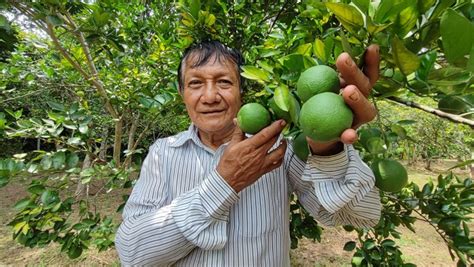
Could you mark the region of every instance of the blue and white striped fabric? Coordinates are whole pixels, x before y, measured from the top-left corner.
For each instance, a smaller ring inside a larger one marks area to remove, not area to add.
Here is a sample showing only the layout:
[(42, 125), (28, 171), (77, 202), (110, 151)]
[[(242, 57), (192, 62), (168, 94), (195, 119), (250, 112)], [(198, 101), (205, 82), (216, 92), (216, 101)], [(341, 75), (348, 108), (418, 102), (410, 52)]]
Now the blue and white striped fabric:
[(204, 146), (198, 138), (197, 130), (192, 124), (189, 130), (174, 136), (157, 140), (151, 147), (142, 167), (140, 177), (124, 209), (123, 221), (116, 235), (116, 247), (123, 265), (184, 266), (289, 266), (290, 241), (289, 236), (289, 197), (292, 192), (296, 192), (301, 203), (321, 223), (327, 225), (351, 224), (358, 226), (373, 225), (379, 220), (381, 207), (378, 190), (374, 186), (374, 178), (372, 172), (360, 158), (352, 146), (345, 146), (345, 150), (337, 155), (325, 157), (310, 156), (306, 164), (297, 158), (289, 145), (282, 165), (237, 194), (215, 170), (226, 144), (214, 151)]

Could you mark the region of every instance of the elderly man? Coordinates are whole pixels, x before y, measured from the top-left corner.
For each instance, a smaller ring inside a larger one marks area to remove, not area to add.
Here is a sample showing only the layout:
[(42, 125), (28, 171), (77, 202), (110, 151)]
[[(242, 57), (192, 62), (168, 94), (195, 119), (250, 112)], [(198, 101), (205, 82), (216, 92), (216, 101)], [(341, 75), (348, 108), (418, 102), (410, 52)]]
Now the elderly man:
[[(116, 237), (116, 246), (123, 265), (193, 266), (289, 266), (289, 197), (294, 191), (303, 205), (317, 220), (326, 225), (352, 224), (358, 226), (368, 226), (376, 223), (380, 215), (380, 201), (371, 170), (363, 163), (351, 144), (358, 138), (354, 129), (348, 129), (341, 136), (341, 141), (326, 143), (309, 142), (312, 153), (306, 162), (301, 161), (281, 136), (285, 123), (282, 119), (275, 122), (255, 135), (247, 138), (235, 123), (235, 117), (241, 105), (241, 78), (238, 71), (243, 59), (240, 53), (216, 41), (195, 44), (186, 50), (178, 70), (179, 89), (192, 123), (188, 130), (173, 136), (157, 140), (151, 147), (142, 167), (140, 177), (124, 209), (123, 220)], [(355, 114), (355, 127), (372, 119), (376, 115), (373, 106), (366, 98), (378, 76), (378, 46), (370, 46), (365, 55), (365, 74), (361, 71), (347, 54), (340, 54), (336, 64), (346, 85), (343, 91), (344, 98)]]

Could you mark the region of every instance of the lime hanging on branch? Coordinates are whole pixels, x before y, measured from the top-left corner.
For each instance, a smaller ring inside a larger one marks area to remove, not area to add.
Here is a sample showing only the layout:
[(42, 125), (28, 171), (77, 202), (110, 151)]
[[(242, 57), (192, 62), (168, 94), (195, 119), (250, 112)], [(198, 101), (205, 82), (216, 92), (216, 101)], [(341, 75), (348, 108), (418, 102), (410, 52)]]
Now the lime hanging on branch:
[(237, 115), (238, 124), (242, 131), (249, 134), (254, 134), (258, 132), (267, 126), (271, 123), (271, 117), (269, 111), (262, 105), (258, 103), (248, 103), (241, 107)]
[(392, 159), (381, 159), (373, 162), (371, 169), (373, 170), (376, 180), (375, 185), (381, 190), (387, 192), (397, 192), (407, 185), (408, 181), (408, 175), (406, 170), (404, 166), (397, 161)]

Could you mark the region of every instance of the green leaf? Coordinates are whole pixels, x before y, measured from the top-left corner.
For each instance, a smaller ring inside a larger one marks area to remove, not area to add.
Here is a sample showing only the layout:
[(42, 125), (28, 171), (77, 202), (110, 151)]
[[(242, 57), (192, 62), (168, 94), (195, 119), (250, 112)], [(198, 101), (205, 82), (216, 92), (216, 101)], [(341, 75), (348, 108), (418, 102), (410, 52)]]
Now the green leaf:
[(416, 6), (416, 2), (413, 2), (413, 4), (402, 10), (397, 16), (394, 22), (393, 27), (393, 31), (398, 34), (398, 36), (402, 38), (406, 36), (412, 29), (416, 24), (418, 17), (418, 11)]
[(81, 254), (82, 254), (83, 250), (82, 246), (78, 245), (74, 245), (70, 247), (67, 253), (69, 258), (72, 259), (78, 258)]
[(296, 48), (295, 53), (296, 53), (309, 56), (311, 55), (311, 51), (312, 45), (311, 43), (306, 43), (301, 45)]
[(384, 142), (381, 138), (377, 137), (369, 137), (366, 143), (367, 149), (368, 149), (370, 153), (375, 154), (383, 153), (386, 150)]
[(64, 151), (61, 151), (54, 153), (52, 157), (51, 156), (52, 163), (52, 167), (55, 169), (61, 169), (63, 168), (65, 164), (66, 156)]
[(71, 152), (71, 153), (67, 155), (66, 162), (67, 169), (68, 168), (73, 168), (78, 164), (79, 160), (79, 158), (77, 154), (73, 152)]
[(42, 193), (40, 198), (42, 203), (47, 206), (58, 201), (59, 200), (58, 193), (55, 191), (47, 190)]
[(313, 49), (313, 54), (319, 59), (324, 62), (327, 62), (327, 58), (325, 50), (325, 45), (323, 41), (320, 40), (322, 39), (316, 38), (314, 42), (312, 47)]
[(403, 43), (397, 36), (392, 38), (392, 51), (395, 62), (404, 75), (406, 76), (412, 73), (418, 69), (420, 64), (420, 59), (413, 53), (407, 49)]
[(363, 245), (365, 249), (369, 250), (373, 249), (376, 245), (374, 241), (372, 240), (366, 240), (365, 242), (364, 240), (364, 245)]
[(356, 34), (364, 25), (364, 21), (362, 16), (358, 9), (353, 6), (347, 4), (339, 3), (326, 3), (326, 6), (331, 12), (335, 14), (337, 18), (346, 29), (351, 33)]
[(23, 210), (28, 206), (31, 204), (31, 200), (29, 198), (25, 198), (19, 201), (14, 205), (14, 209), (18, 211), (22, 211)]
[(430, 9), (436, 2), (436, 0), (419, 0), (417, 1), (418, 7), (418, 11), (419, 9), (420, 13), (424, 13)]
[(440, 30), (441, 34), (444, 51), (447, 59), (450, 63), (454, 63), (461, 59), (466, 55), (470, 53), (474, 42), (474, 24), (466, 18), (460, 14), (451, 9), (448, 9), (441, 18)]
[(19, 233), (24, 226), (28, 224), (27, 223), (26, 221), (22, 221), (14, 225), (13, 229), (14, 233), (15, 234)]
[(465, 69), (450, 66), (442, 68), (431, 71), (428, 77), (428, 83), (439, 86), (450, 86), (464, 84), (468, 82), (471, 78), (470, 72), (463, 70)]
[(430, 52), (423, 55), (420, 62), (420, 66), (418, 70), (416, 72), (416, 76), (419, 80), (426, 81), (428, 77), (428, 75), (432, 69), (436, 60), (437, 54), (436, 52)]
[(289, 90), (287, 86), (283, 84), (281, 84), (275, 89), (274, 96), (275, 102), (279, 108), (283, 110), (283, 111), (289, 111), (290, 101), (290, 94)]
[(53, 110), (61, 111), (65, 111), (65, 108), (63, 104), (52, 101), (48, 101), (47, 103), (49, 107), (50, 106)]
[(40, 163), (42, 167), (43, 170), (47, 170), (51, 168), (52, 164), (52, 161), (50, 156), (49, 155), (45, 155), (42, 159)]
[(299, 114), (301, 109), (300, 105), (298, 101), (293, 95), (294, 94), (290, 94), (290, 104), (289, 111), (291, 119), (294, 124), (299, 125)]
[(353, 256), (351, 262), (353, 266), (361, 266), (362, 264), (362, 260), (363, 262), (364, 258), (363, 256)]
[(69, 138), (67, 142), (70, 145), (81, 145), (85, 143), (80, 139), (82, 138), (76, 137), (71, 137), (73, 138)]
[(435, 19), (446, 10), (446, 9), (454, 4), (455, 4), (456, 0), (441, 0), (443, 1), (438, 1), (438, 3), (436, 7), (432, 13), (429, 19), (432, 21)]
[(241, 67), (243, 71), (244, 72), (240, 74), (244, 77), (252, 80), (256, 80), (260, 82), (268, 82), (269, 80), (269, 74), (265, 71), (254, 66), (247, 65)]
[(201, 1), (199, 0), (190, 0), (189, 7), (190, 14), (196, 19), (194, 20), (198, 20), (199, 16), (199, 12), (201, 7)]
[(33, 185), (29, 187), (28, 188), (28, 192), (32, 193), (33, 194), (39, 195), (42, 194), (45, 189), (45, 187), (43, 185), (39, 184), (35, 185)]
[(466, 69), (471, 72), (474, 72), (474, 45), (473, 45), (470, 53), (468, 62), (467, 63)]
[(382, 0), (376, 11), (374, 18), (375, 23), (384, 23), (398, 15), (399, 13), (410, 5), (411, 0)]
[(6, 17), (0, 14), (0, 28), (2, 28), (6, 30), (7, 31), (11, 30), (10, 29), (10, 26), (8, 21)]
[(356, 246), (356, 242), (352, 241), (350, 241), (346, 243), (345, 244), (343, 249), (346, 251), (350, 251), (354, 250)]
[(381, 242), (381, 246), (386, 247), (395, 247), (396, 244), (395, 241), (394, 241), (390, 239), (386, 239)]
[(388, 23), (382, 24), (374, 23), (370, 17), (367, 17), (367, 27), (368, 31), (371, 35), (375, 35), (375, 34), (380, 32), (384, 30), (390, 26), (392, 25), (392, 23)]
[(365, 14), (368, 14), (369, 4), (370, 6), (370, 0), (355, 0), (351, 1)]

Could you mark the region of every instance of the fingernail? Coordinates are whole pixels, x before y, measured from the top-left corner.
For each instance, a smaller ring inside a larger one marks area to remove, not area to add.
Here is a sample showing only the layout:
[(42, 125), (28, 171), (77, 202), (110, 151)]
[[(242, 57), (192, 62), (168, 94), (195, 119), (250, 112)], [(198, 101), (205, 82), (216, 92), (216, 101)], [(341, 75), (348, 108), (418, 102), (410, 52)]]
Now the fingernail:
[(286, 125), (286, 121), (285, 120), (281, 120), (280, 124), (282, 125), (280, 126), (285, 126)]
[(350, 67), (352, 67), (353, 62), (351, 58), (347, 58), (349, 59), (346, 59), (346, 65)]
[(354, 91), (349, 97), (351, 100), (355, 102), (359, 100), (359, 96), (358, 92)]

